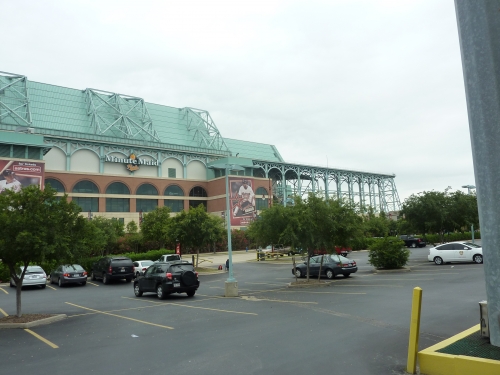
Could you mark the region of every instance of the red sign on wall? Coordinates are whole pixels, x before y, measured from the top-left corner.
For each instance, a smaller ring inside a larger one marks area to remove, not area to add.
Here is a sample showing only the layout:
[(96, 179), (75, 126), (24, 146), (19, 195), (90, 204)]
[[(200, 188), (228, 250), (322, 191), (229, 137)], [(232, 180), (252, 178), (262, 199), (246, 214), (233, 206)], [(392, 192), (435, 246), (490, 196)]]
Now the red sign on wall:
[(44, 163), (22, 161), (7, 159), (0, 159), (0, 194), (7, 190), (11, 190), (17, 192), (21, 191), (21, 188), (30, 185), (36, 185), (43, 189), (44, 187)]

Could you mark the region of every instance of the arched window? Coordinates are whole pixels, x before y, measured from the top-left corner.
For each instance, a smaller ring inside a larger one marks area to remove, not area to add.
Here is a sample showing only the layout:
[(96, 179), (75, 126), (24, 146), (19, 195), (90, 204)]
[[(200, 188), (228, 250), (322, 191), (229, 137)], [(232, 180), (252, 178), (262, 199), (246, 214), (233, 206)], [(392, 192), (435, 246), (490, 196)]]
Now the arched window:
[(87, 180), (82, 180), (84, 181), (79, 181), (73, 188), (72, 192), (75, 193), (83, 193), (98, 194), (99, 190), (96, 185), (92, 182)]
[[(130, 212), (130, 198), (106, 198), (106, 212)], [(108, 186), (106, 190), (106, 194), (130, 194), (129, 188), (124, 184), (120, 182), (114, 182)]]
[(146, 183), (138, 187), (136, 194), (139, 195), (158, 195), (158, 191), (153, 185)]
[(207, 197), (207, 194), (205, 189), (199, 186), (194, 186), (190, 191), (189, 196), (194, 197)]
[(53, 179), (48, 178), (46, 179), (45, 180), (45, 186), (49, 186), (54, 189), (59, 193), (64, 193), (65, 191), (64, 187), (60, 181)]
[(183, 191), (179, 186), (175, 185), (169, 185), (165, 190), (164, 195), (171, 196), (184, 196), (184, 192)]
[(108, 186), (106, 190), (106, 194), (130, 194), (130, 191), (128, 187), (124, 184), (120, 182), (114, 182)]
[(258, 195), (268, 195), (268, 191), (264, 188), (263, 187), (259, 187), (259, 189), (258, 187), (255, 194)]

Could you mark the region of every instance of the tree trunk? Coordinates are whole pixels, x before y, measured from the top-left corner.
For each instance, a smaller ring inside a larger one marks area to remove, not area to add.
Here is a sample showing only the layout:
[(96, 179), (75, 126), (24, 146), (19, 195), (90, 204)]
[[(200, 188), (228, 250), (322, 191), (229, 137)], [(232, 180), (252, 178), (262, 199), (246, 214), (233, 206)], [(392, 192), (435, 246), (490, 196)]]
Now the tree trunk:
[(295, 256), (292, 256), (293, 267), (294, 275), (297, 283), (298, 279), (296, 275), (296, 267)]
[(320, 281), (321, 275), (322, 267), (324, 256), (324, 254), (321, 258), (320, 266), (319, 271), (318, 278), (318, 282)]
[(199, 257), (199, 248), (197, 248), (196, 251), (196, 267), (195, 265), (196, 269), (198, 267)]
[(310, 274), (310, 267), (309, 269), (310, 263), (310, 255), (308, 251), (307, 256), (307, 273), (306, 271), (307, 277), (307, 281), (309, 281), (310, 277), (309, 278)]
[(16, 281), (15, 279), (16, 285), (16, 315), (17, 317), (21, 317), (22, 316), (21, 303), (21, 296), (22, 284), (22, 280)]

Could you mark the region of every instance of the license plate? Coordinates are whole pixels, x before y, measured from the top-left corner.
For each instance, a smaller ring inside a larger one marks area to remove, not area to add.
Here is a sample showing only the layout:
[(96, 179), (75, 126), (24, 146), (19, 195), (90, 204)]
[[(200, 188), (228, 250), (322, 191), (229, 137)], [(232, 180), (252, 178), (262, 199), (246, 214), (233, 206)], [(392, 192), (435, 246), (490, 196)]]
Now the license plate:
[(79, 274), (73, 274), (73, 277), (78, 277), (81, 275)]
[(176, 287), (180, 287), (180, 283), (174, 283), (173, 286)]
[(125, 272), (125, 268), (121, 268), (120, 271), (121, 272)]

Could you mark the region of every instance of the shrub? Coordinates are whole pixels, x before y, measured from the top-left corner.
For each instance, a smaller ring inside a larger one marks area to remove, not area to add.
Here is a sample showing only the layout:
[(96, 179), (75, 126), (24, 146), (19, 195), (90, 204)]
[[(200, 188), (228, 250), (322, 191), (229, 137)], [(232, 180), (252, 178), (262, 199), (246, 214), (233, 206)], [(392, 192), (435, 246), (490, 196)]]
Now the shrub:
[(396, 269), (401, 268), (407, 264), (409, 258), (410, 252), (405, 246), (403, 241), (386, 237), (382, 239), (374, 239), (371, 244), (369, 250), (369, 263), (378, 269)]

